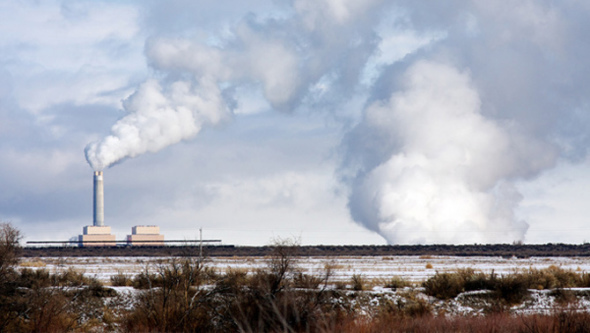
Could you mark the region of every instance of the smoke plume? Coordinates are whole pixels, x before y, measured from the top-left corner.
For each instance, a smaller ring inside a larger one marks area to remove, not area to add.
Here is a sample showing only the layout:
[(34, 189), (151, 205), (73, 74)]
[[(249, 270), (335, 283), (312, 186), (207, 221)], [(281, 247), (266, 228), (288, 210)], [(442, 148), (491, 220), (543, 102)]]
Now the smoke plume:
[[(128, 114), (112, 126), (110, 135), (86, 146), (86, 158), (94, 170), (101, 170), (123, 159), (135, 157), (147, 152), (156, 152), (167, 146), (195, 136), (204, 125), (214, 125), (232, 116), (233, 110), (239, 102), (236, 90), (241, 86), (253, 86), (259, 89), (271, 108), (284, 112), (292, 112), (299, 107), (314, 85), (328, 76), (338, 77), (330, 81), (336, 91), (352, 90), (359, 75), (374, 46), (370, 27), (358, 23), (374, 12), (379, 1), (372, 1), (362, 4), (354, 2), (335, 3), (328, 1), (316, 8), (316, 2), (299, 0), (294, 5), (295, 14), (282, 20), (260, 20), (255, 17), (247, 17), (233, 28), (231, 37), (224, 41), (224, 46), (210, 45), (204, 42), (179, 38), (153, 38), (146, 44), (146, 56), (151, 67), (164, 78), (159, 80), (151, 79), (140, 86), (137, 91), (124, 102), (124, 109)], [(351, 39), (359, 40), (351, 44)]]
[[(368, 107), (363, 120), (349, 140), (357, 143), (368, 136), (372, 137), (370, 144), (391, 147), (377, 153), (381, 161), (371, 165), (368, 159), (362, 160), (366, 169), (360, 173), (354, 183), (350, 200), (350, 208), (355, 219), (383, 236), (391, 243), (446, 243), (475, 242), (504, 242), (524, 239), (528, 224), (515, 218), (514, 209), (522, 198), (509, 181), (535, 171), (528, 161), (538, 157), (527, 155), (535, 150), (520, 138), (514, 137), (497, 122), (481, 115), (481, 100), (467, 73), (461, 72), (451, 66), (429, 61), (419, 61), (409, 68), (400, 79), (402, 86), (388, 100), (375, 102)], [(362, 149), (375, 150), (370, 145)]]

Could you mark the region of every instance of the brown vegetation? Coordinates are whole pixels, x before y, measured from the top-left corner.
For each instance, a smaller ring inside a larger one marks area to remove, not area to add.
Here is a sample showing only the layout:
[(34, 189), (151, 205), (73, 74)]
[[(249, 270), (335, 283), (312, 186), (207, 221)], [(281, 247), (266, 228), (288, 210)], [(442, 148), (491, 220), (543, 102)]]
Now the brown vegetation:
[[(423, 283), (427, 295), (446, 300), (454, 298), (462, 292), (480, 290), (489, 290), (496, 300), (502, 301), (507, 306), (520, 303), (529, 295), (529, 289), (556, 289), (580, 287), (586, 288), (590, 287), (590, 275), (586, 273), (577, 273), (569, 270), (565, 270), (555, 266), (544, 269), (531, 269), (521, 272), (516, 272), (503, 276), (499, 276), (493, 272), (489, 275), (469, 269), (461, 269), (453, 273), (437, 273)], [(566, 297), (563, 291), (560, 296)]]
[[(52, 275), (41, 267), (28, 267), (17, 270), (20, 233), (9, 225), (3, 225), (11, 236), (0, 241), (1, 274), (0, 295), (0, 332), (296, 332), (418, 332), (590, 332), (590, 314), (576, 302), (579, 297), (590, 298), (588, 291), (566, 289), (570, 287), (590, 287), (590, 275), (551, 267), (541, 270), (530, 270), (503, 275), (485, 274), (469, 269), (448, 273), (439, 273), (424, 282), (422, 289), (399, 277), (386, 281), (369, 281), (359, 274), (353, 276), (348, 284), (335, 285), (330, 281), (332, 265), (327, 265), (322, 277), (305, 275), (295, 265), (294, 256), (300, 255), (301, 247), (294, 242), (280, 241), (269, 247), (267, 267), (252, 272), (231, 268), (224, 274), (219, 274), (208, 267), (206, 261), (189, 253), (168, 263), (146, 268), (142, 273), (130, 277), (121, 273), (110, 278), (113, 286), (133, 286), (135, 291), (132, 295), (117, 294), (114, 290), (103, 286), (97, 281), (69, 268)], [(549, 289), (557, 304), (552, 313), (523, 315), (515, 315), (510, 311), (513, 304), (518, 304), (528, 297), (529, 289)], [(474, 294), (485, 298), (483, 315), (448, 315), (440, 304), (459, 301), (468, 291), (488, 291)], [(376, 283), (394, 290), (387, 293), (368, 291)]]

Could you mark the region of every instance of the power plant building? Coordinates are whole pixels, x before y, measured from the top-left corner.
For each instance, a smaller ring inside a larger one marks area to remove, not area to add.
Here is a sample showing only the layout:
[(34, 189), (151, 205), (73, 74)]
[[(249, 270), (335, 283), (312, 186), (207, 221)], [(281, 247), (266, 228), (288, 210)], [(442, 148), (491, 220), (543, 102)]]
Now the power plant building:
[(152, 225), (146, 226), (141, 226), (140, 225), (132, 227), (132, 234), (127, 236), (127, 244), (134, 246), (164, 246), (164, 235), (160, 234), (159, 226)]
[(90, 246), (116, 246), (115, 235), (111, 234), (111, 226), (85, 226), (83, 230), (83, 234), (79, 236), (79, 241), (80, 245), (85, 247)]
[[(93, 182), (93, 225), (88, 225), (83, 227), (83, 234), (78, 237), (78, 244), (83, 247), (94, 246), (117, 246), (116, 236), (111, 233), (111, 227), (104, 224), (104, 192), (103, 171), (95, 171)], [(151, 225), (137, 225), (132, 228), (132, 234), (127, 236), (127, 245), (140, 246), (161, 246), (165, 245), (164, 240), (164, 235), (160, 234), (159, 226)]]

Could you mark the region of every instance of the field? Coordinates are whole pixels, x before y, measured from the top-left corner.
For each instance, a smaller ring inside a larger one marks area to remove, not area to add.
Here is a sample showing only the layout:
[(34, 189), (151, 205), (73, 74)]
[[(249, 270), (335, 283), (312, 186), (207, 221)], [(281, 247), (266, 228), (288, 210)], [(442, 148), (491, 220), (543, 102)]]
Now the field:
[[(265, 248), (234, 249), (218, 248), (227, 251), (257, 253), (257, 255), (207, 255), (200, 259), (194, 248), (177, 255), (162, 255), (162, 251), (178, 251), (180, 248), (124, 249), (42, 249), (43, 253), (57, 250), (72, 256), (31, 255), (30, 249), (24, 249), (25, 255), (12, 259), (1, 277), (6, 280), (0, 300), (0, 331), (87, 332), (105, 331), (124, 332), (372, 332), (557, 332), (590, 331), (590, 256), (508, 256), (514, 247), (494, 248), (503, 255), (474, 256), (432, 255), (433, 248), (417, 248), (427, 254), (407, 255), (309, 255), (312, 251), (335, 252), (382, 252), (384, 248), (367, 247), (353, 248), (348, 247), (303, 249), (287, 243)], [(137, 254), (142, 251), (160, 251), (159, 256), (95, 255), (101, 253), (121, 254), (130, 250)], [(482, 250), (491, 253), (484, 248), (451, 247), (446, 251)], [(571, 255), (572, 248), (561, 248)], [(394, 249), (407, 252), (408, 247)], [(90, 251), (94, 255), (80, 256)]]
[[(294, 262), (295, 267), (303, 273), (315, 276), (321, 276), (327, 265), (332, 269), (332, 281), (349, 281), (353, 275), (360, 275), (369, 281), (376, 280), (388, 280), (396, 276), (415, 283), (423, 281), (439, 272), (452, 272), (465, 268), (471, 268), (477, 271), (489, 274), (493, 271), (500, 275), (530, 269), (544, 269), (550, 267), (557, 267), (582, 273), (590, 271), (590, 257), (536, 257), (524, 258), (435, 256), (423, 255), (421, 256), (375, 256), (295, 257)], [(90, 277), (96, 277), (100, 282), (109, 283), (111, 276), (121, 273), (132, 276), (138, 274), (143, 271), (171, 261), (172, 257), (28, 257), (21, 260), (21, 267), (41, 267), (55, 273), (65, 269), (72, 268)], [(269, 257), (241, 257), (211, 257), (205, 259), (206, 265), (213, 268), (219, 273), (225, 273), (229, 268), (253, 271), (257, 269), (266, 267)]]
[[(330, 269), (329, 288), (336, 289), (363, 289), (369, 298), (397, 301), (411, 293), (428, 300), (431, 306), (441, 312), (465, 315), (480, 313), (491, 305), (485, 301), (486, 293), (479, 290), (462, 293), (452, 300), (443, 301), (425, 297), (423, 283), (437, 274), (446, 273), (452, 274), (467, 269), (487, 275), (509, 276), (514, 274), (555, 269), (562, 271), (569, 271), (582, 275), (590, 272), (590, 257), (539, 257), (523, 258), (431, 256), (422, 256), (351, 256), (329, 257), (294, 257), (291, 264), (292, 270), (321, 279)], [(90, 278), (94, 278), (106, 285), (110, 285), (115, 276), (125, 275), (130, 279), (143, 272), (157, 272), (159, 268), (168, 266), (178, 258), (171, 257), (74, 257), (54, 258), (22, 258), (21, 267), (42, 268), (54, 274), (72, 269)], [(268, 268), (271, 257), (213, 257), (204, 259), (204, 265), (212, 269), (216, 274), (225, 275), (233, 271), (248, 272), (248, 274)], [(531, 289), (529, 297), (523, 302), (519, 302), (511, 307), (512, 313), (550, 313), (558, 302), (553, 291)], [(579, 296), (576, 305), (579, 309), (590, 309), (590, 288), (565, 288), (574, 295)], [(404, 281), (407, 287), (396, 290), (387, 287), (391, 281)], [(133, 293), (135, 289), (113, 286), (118, 292)], [(362, 280), (363, 287), (359, 288), (354, 286), (355, 280)]]
[(61, 247), (19, 248), (16, 241), (18, 233), (6, 225), (13, 239), (0, 245), (0, 331), (45, 332), (319, 332), (518, 332), (590, 332), (590, 245), (547, 244), (543, 245), (502, 244), (488, 245), (345, 246), (301, 246), (287, 239), (265, 247), (204, 246), (202, 257), (198, 246), (134, 247)]

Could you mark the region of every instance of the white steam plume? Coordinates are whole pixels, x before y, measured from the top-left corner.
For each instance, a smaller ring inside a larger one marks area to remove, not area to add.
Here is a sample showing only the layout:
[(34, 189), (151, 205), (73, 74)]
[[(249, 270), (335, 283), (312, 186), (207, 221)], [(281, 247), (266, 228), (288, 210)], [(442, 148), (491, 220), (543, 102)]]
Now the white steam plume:
[(459, 72), (451, 66), (420, 60), (406, 71), (401, 80), (403, 87), (386, 101), (373, 103), (366, 111), (364, 120), (355, 131), (355, 140), (372, 135), (379, 138), (374, 144), (394, 147), (380, 153), (382, 162), (360, 173), (354, 183), (349, 205), (355, 219), (383, 236), (391, 243), (471, 243), (510, 242), (523, 239), (529, 225), (514, 216), (514, 209), (522, 197), (511, 184), (509, 180), (534, 171), (536, 157), (530, 155), (536, 150), (534, 144), (513, 136), (498, 123), (480, 115), (481, 101), (477, 92), (473, 87), (468, 74)]
[(204, 124), (215, 124), (227, 117), (229, 113), (221, 97), (220, 91), (215, 82), (201, 80), (198, 84), (188, 81), (177, 81), (164, 90), (156, 80), (148, 80), (139, 87), (137, 91), (124, 102), (124, 108), (129, 114), (114, 124), (110, 135), (97, 142), (92, 143), (87, 146), (85, 151), (87, 160), (93, 169), (101, 170), (125, 158), (137, 156), (146, 152), (156, 152), (165, 147), (196, 135), (201, 129)]
[[(152, 68), (164, 75), (165, 79), (160, 82), (153, 80), (146, 81), (123, 105), (128, 115), (119, 120), (111, 129), (111, 135), (86, 146), (86, 158), (93, 169), (101, 170), (119, 161), (149, 152), (156, 152), (167, 146), (192, 137), (200, 131), (203, 125), (216, 123), (231, 116), (235, 97), (231, 95), (232, 89), (242, 84), (258, 86), (274, 110), (291, 111), (298, 107), (311, 86), (317, 83), (324, 75), (345, 72), (338, 84), (341, 88), (351, 89), (371, 52), (366, 49), (369, 42), (350, 43), (350, 39), (359, 39), (358, 31), (353, 37), (343, 32), (356, 29), (354, 19), (365, 18), (362, 12), (373, 10), (380, 1), (376, 0), (359, 6), (355, 1), (327, 1), (315, 12), (309, 0), (299, 0), (294, 4), (297, 14), (282, 21), (269, 20), (269, 30), (261, 29), (262, 24), (258, 21), (245, 19), (232, 30), (233, 36), (221, 47), (215, 47), (193, 40), (178, 38), (153, 38), (146, 44), (146, 55)], [(372, 35), (371, 29), (364, 29), (365, 34)], [(321, 19), (318, 15), (328, 15), (329, 19)], [(337, 7), (335, 14), (330, 11), (333, 6)], [(319, 38), (323, 43), (311, 43)], [(178, 77), (190, 79), (176, 81)]]

